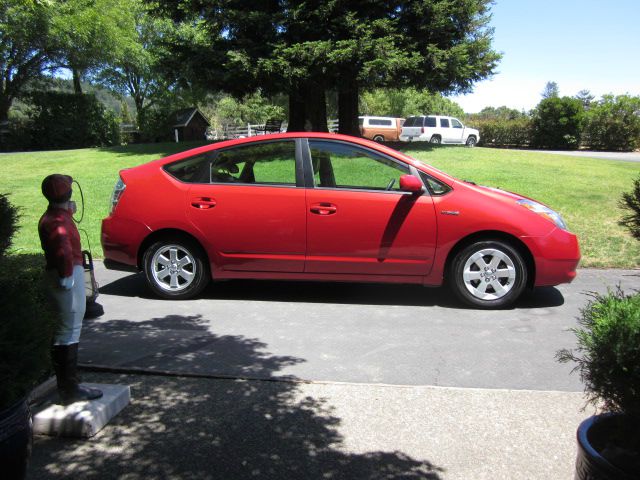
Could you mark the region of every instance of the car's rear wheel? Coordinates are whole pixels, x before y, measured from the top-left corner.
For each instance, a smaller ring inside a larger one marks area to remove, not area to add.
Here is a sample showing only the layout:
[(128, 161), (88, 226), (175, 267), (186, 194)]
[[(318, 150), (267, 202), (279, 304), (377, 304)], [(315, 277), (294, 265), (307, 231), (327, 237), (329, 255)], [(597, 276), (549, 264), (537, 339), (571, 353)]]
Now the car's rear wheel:
[(475, 242), (457, 253), (452, 262), (448, 274), (448, 281), (455, 294), (464, 302), (475, 307), (486, 308), (503, 308), (513, 304), (522, 293), (527, 283), (527, 269), (522, 255), (511, 245), (502, 241), (491, 240)]
[(477, 140), (475, 136), (469, 136), (466, 143), (466, 146), (470, 147), (474, 147), (477, 143)]
[(385, 140), (384, 136), (382, 135), (375, 135), (373, 138), (374, 141), (380, 143), (384, 142)]
[(208, 285), (210, 278), (209, 270), (206, 258), (201, 249), (196, 243), (185, 238), (172, 239), (168, 238), (154, 242), (146, 251), (143, 258), (144, 269), (147, 282), (153, 292), (161, 297), (169, 299), (189, 299), (200, 293)]
[(430, 143), (433, 144), (441, 144), (441, 137), (437, 135), (433, 135), (430, 140)]

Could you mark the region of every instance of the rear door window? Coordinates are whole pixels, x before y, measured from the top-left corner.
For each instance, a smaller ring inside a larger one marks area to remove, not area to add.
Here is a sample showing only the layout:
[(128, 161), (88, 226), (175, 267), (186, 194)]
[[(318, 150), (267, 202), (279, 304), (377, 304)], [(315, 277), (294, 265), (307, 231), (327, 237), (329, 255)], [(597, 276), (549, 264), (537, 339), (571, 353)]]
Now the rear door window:
[(295, 140), (286, 141), (262, 142), (256, 144), (242, 145), (222, 150), (216, 150), (182, 160), (165, 166), (164, 170), (179, 180), (188, 183), (214, 183), (279, 185), (296, 186), (296, 155)]
[(426, 117), (425, 120), (425, 127), (432, 127), (432, 128), (436, 127), (436, 117)]
[(440, 120), (440, 124), (441, 128), (450, 128), (450, 126), (449, 119), (441, 118)]

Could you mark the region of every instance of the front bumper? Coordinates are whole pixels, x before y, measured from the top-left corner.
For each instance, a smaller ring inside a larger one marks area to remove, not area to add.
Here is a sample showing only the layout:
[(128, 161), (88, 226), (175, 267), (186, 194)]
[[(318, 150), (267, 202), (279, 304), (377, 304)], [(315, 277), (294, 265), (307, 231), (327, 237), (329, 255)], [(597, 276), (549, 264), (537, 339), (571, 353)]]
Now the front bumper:
[(533, 254), (536, 269), (535, 286), (552, 286), (572, 282), (576, 276), (576, 272), (581, 256), (578, 240), (576, 234), (557, 228), (546, 236), (542, 237), (521, 237)]

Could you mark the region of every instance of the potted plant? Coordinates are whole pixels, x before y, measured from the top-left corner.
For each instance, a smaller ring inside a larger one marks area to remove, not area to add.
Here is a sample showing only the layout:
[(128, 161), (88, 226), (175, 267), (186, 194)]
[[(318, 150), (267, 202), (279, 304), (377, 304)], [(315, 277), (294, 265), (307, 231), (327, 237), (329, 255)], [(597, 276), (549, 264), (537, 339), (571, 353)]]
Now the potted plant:
[(43, 286), (44, 276), (44, 257), (40, 255), (6, 255), (16, 228), (18, 216), (16, 208), (10, 204), (5, 195), (0, 194), (0, 403), (0, 462), (3, 478), (20, 478), (24, 476), (31, 443), (31, 418), (27, 399), (32, 389), (50, 374), (50, 361), (49, 354), (52, 338), (59, 323), (55, 308), (51, 304)]
[(581, 312), (579, 327), (573, 330), (577, 338), (577, 348), (573, 350), (563, 349), (556, 354), (560, 362), (574, 362), (584, 384), (588, 402), (594, 405), (601, 413), (582, 422), (577, 431), (578, 452), (575, 480), (623, 480), (640, 478), (640, 294), (627, 295), (619, 288), (615, 291), (610, 291), (605, 295), (593, 294), (593, 298)]

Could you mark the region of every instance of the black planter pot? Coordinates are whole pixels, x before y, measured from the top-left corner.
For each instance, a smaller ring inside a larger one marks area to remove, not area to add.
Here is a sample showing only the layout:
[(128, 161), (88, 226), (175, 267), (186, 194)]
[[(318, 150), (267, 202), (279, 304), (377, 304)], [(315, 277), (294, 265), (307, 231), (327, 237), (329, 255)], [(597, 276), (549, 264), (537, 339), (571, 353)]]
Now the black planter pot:
[(594, 444), (598, 444), (616, 424), (624, 423), (622, 415), (616, 414), (604, 414), (590, 417), (582, 422), (579, 427), (577, 432), (578, 450), (576, 464), (575, 480), (638, 480), (640, 477), (640, 472), (637, 471), (633, 472), (625, 471), (607, 460), (594, 448)]
[(5, 410), (0, 411), (0, 463), (2, 472), (2, 478), (8, 480), (19, 479), (23, 479), (26, 474), (27, 463), (30, 456), (32, 443), (32, 420), (31, 415), (26, 398), (21, 400)]

